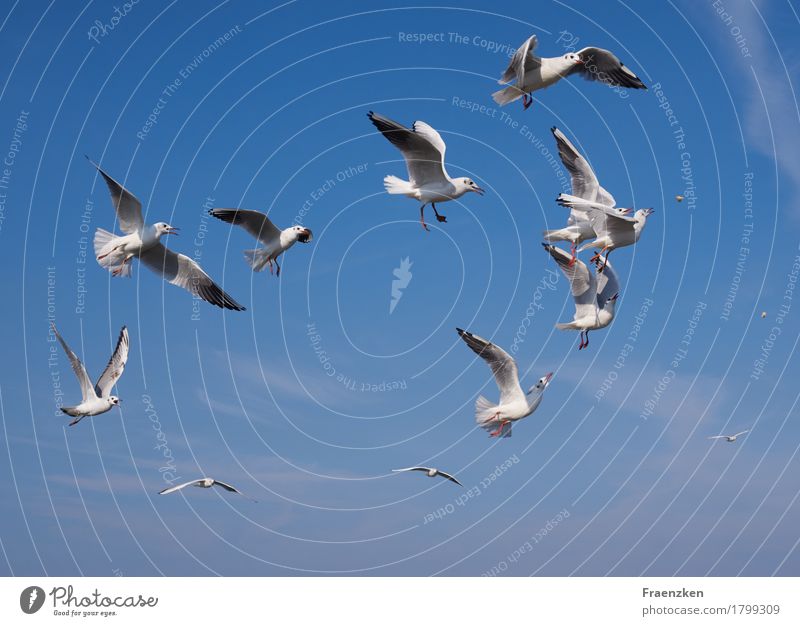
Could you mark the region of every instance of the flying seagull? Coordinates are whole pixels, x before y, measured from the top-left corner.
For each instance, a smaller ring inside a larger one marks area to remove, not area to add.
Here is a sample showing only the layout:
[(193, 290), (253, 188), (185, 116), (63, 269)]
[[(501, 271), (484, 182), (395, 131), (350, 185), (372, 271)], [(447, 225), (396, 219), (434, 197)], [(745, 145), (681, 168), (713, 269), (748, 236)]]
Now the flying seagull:
[(733, 435), (720, 435), (707, 438), (711, 440), (720, 439), (724, 439), (728, 442), (735, 442), (739, 436), (740, 436), (750, 431), (746, 430), (740, 432)]
[(427, 473), (427, 476), (431, 477), (440, 476), (461, 486), (464, 486), (452, 475), (435, 468), (419, 467), (408, 467), (410, 468), (394, 469), (391, 471), (396, 472), (422, 471)]
[(121, 230), (127, 234), (120, 236), (100, 228), (95, 232), (94, 247), (98, 264), (112, 272), (113, 276), (131, 276), (131, 259), (137, 258), (150, 269), (167, 281), (184, 289), (210, 303), (223, 308), (241, 311), (246, 310), (219, 287), (203, 270), (198, 263), (187, 256), (174, 252), (159, 242), (163, 235), (177, 234), (178, 229), (164, 222), (148, 225), (144, 222), (141, 203), (136, 197), (89, 159), (92, 164), (104, 178), (108, 186)]
[(518, 48), (498, 83), (503, 84), (515, 81), (515, 84), (506, 87), (492, 94), (495, 101), (502, 106), (523, 97), (523, 108), (527, 109), (533, 103), (532, 92), (545, 88), (572, 74), (580, 74), (586, 79), (605, 83), (612, 86), (636, 89), (647, 89), (641, 80), (632, 72), (610, 51), (595, 47), (587, 47), (577, 52), (570, 52), (560, 57), (544, 58), (536, 56), (534, 52), (538, 41), (537, 36), (533, 35)]
[(588, 334), (592, 330), (597, 330), (608, 326), (614, 319), (616, 303), (619, 295), (619, 281), (611, 265), (604, 259), (604, 271), (600, 271), (599, 258), (596, 262), (597, 276), (592, 273), (583, 261), (574, 259), (565, 251), (552, 245), (542, 244), (556, 262), (569, 282), (575, 303), (574, 321), (555, 324), (559, 330), (580, 330), (579, 351), (589, 346)]
[(548, 373), (525, 393), (520, 384), (517, 365), (513, 358), (501, 348), (478, 336), (457, 327), (458, 334), (473, 351), (486, 361), (493, 373), (500, 392), (500, 404), (494, 404), (481, 395), (475, 402), (476, 423), (493, 437), (511, 437), (513, 423), (530, 415), (536, 410), (541, 402), (544, 392), (552, 379), (553, 373)]
[(166, 495), (180, 490), (186, 487), (193, 486), (203, 488), (210, 488), (214, 486), (218, 486), (230, 492), (236, 493), (256, 502), (244, 494), (236, 488), (231, 485), (215, 479), (206, 477), (184, 483), (179, 485), (166, 488), (159, 492), (160, 495)]
[[(622, 216), (626, 215), (632, 210), (628, 208), (615, 208), (616, 202), (613, 196), (601, 186), (594, 172), (586, 160), (564, 134), (554, 126), (551, 130), (554, 136), (561, 160), (571, 177), (572, 195), (578, 198), (591, 202), (597, 202), (607, 207), (612, 214)], [(571, 208), (570, 216), (566, 227), (553, 230), (545, 230), (542, 235), (547, 242), (564, 241), (569, 241), (571, 245), (572, 263), (576, 258), (577, 245), (588, 239), (593, 239), (597, 236), (592, 226), (589, 211), (581, 207)]]
[(225, 222), (240, 226), (262, 243), (263, 247), (244, 251), (245, 260), (256, 273), (268, 266), (272, 275), (273, 271), (273, 262), (277, 269), (277, 276), (280, 276), (281, 268), (277, 261), (278, 256), (293, 246), (296, 242), (307, 243), (312, 240), (313, 235), (310, 229), (297, 225), (281, 230), (263, 213), (252, 210), (217, 208), (209, 211), (210, 215)]
[[(560, 194), (557, 199), (557, 203), (572, 209), (584, 209), (588, 211), (592, 227), (596, 234), (596, 238), (583, 245), (577, 252), (581, 252), (589, 248), (595, 248), (600, 249), (590, 261), (595, 261), (605, 255), (606, 263), (611, 251), (637, 243), (646, 225), (647, 218), (655, 212), (652, 208), (645, 208), (637, 210), (632, 217), (614, 214), (609, 207), (601, 203), (587, 201), (568, 194)], [(604, 266), (599, 268), (602, 273)]]
[(55, 324), (51, 323), (51, 328), (66, 354), (81, 387), (82, 399), (80, 404), (70, 407), (61, 407), (61, 411), (74, 418), (68, 425), (74, 426), (85, 417), (98, 415), (107, 412), (114, 406), (120, 404), (120, 399), (110, 393), (117, 381), (121, 376), (128, 358), (129, 346), (128, 332), (126, 326), (122, 327), (115, 349), (105, 369), (99, 378), (96, 385), (93, 385), (82, 362), (70, 349), (57, 330)]
[(367, 116), (383, 135), (401, 151), (407, 166), (409, 182), (392, 175), (383, 178), (387, 193), (403, 195), (420, 201), (420, 220), (424, 230), (429, 230), (424, 219), (424, 207), (430, 203), (439, 222), (446, 222), (446, 217), (439, 214), (435, 204), (459, 198), (467, 192), (473, 192), (483, 195), (485, 191), (468, 177), (452, 178), (447, 174), (444, 162), (446, 146), (439, 133), (425, 122), (419, 121), (414, 122), (411, 130), (392, 120), (370, 111)]

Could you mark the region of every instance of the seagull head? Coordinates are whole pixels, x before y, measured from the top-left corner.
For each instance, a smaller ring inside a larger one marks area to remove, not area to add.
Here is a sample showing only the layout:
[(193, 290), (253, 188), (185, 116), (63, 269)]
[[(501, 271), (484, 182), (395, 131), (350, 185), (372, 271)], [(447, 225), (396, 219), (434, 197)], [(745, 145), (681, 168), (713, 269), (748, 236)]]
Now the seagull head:
[(474, 192), (480, 195), (485, 195), (485, 190), (480, 187), (471, 179), (467, 177), (463, 177), (456, 180), (460, 184), (458, 185), (462, 194), (468, 192)]
[(604, 307), (603, 308), (607, 310), (613, 311), (619, 296), (619, 291), (607, 299)]
[(164, 235), (177, 235), (179, 229), (171, 226), (170, 224), (163, 222), (157, 222), (154, 226), (157, 236), (160, 237)]
[(108, 401), (110, 405), (118, 405), (122, 402), (121, 401), (117, 396), (112, 395), (108, 397)]
[(576, 53), (567, 53), (564, 57), (565, 60), (570, 62), (576, 65), (582, 65), (586, 62)]
[(652, 208), (643, 208), (636, 211), (635, 216), (640, 218), (645, 219), (654, 213), (654, 209)]
[(632, 208), (616, 208), (617, 213), (621, 216), (626, 216), (630, 214), (633, 210)]
[(535, 392), (538, 393), (543, 393), (549, 384), (553, 376), (552, 371), (538, 380), (537, 383), (528, 390), (528, 395), (529, 395)]
[(291, 229), (293, 237), (298, 241), (302, 243), (307, 243), (311, 241), (313, 237), (312, 231), (309, 229), (298, 225), (294, 225)]

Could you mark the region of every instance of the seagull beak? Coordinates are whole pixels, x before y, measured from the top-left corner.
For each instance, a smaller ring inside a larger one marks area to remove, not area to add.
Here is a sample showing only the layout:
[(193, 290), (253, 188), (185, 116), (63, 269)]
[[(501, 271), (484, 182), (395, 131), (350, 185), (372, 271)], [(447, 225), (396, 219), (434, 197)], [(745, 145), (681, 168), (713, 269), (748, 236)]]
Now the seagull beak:
[(306, 243), (312, 240), (313, 236), (311, 229), (303, 229), (300, 233), (298, 239), (302, 243)]
[(477, 193), (482, 196), (485, 194), (485, 190), (480, 187), (476, 186), (471, 190), (473, 191), (476, 193)]
[(623, 215), (628, 215), (634, 210), (631, 208), (627, 208), (623, 209)]
[(575, 60), (576, 64), (583, 65), (585, 64), (585, 61), (579, 57)]
[(546, 387), (550, 382), (554, 374), (555, 373), (551, 372), (545, 375), (545, 383)]
[(181, 229), (174, 227), (169, 227), (171, 228), (167, 229), (166, 233), (170, 235), (176, 235), (176, 237), (179, 233), (177, 232)]

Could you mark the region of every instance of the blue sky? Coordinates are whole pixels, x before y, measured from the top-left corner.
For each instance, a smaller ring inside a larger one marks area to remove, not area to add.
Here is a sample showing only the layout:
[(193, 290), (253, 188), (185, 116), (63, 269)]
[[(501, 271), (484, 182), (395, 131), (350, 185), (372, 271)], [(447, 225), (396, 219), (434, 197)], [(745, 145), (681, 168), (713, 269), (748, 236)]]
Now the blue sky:
[[(141, 1), (115, 13), (115, 3), (13, 3), (0, 22), (0, 153), (6, 155), (0, 225), (7, 304), (2, 328), (2, 500), (0, 572), (7, 575), (288, 575), (322, 573), (381, 575), (800, 575), (797, 324), (800, 306), (791, 296), (797, 275), (800, 117), (794, 93), (799, 59), (797, 11), (787, 2), (515, 3), (460, 2), (458, 8), (298, 1), (258, 8), (230, 2), (160, 3)], [(566, 214), (553, 200), (565, 188), (549, 128), (556, 125), (573, 138), (621, 206), (655, 207), (640, 244), (612, 255), (623, 284), (616, 321), (578, 353), (576, 336), (553, 328), (573, 315), (568, 287), (540, 246), (540, 230), (561, 226)], [(113, 279), (82, 251), (95, 229), (115, 226), (110, 198), (83, 155), (98, 161), (142, 199), (149, 222), (164, 220), (183, 229), (168, 245), (197, 259), (248, 311), (223, 312), (135, 267), (132, 280)], [(399, 155), (365, 118), (370, 109), (407, 124), (421, 118), (443, 134), (450, 175), (469, 175), (489, 191), (440, 206), (449, 222), (423, 233), (414, 201), (383, 194), (382, 176), (406, 174)], [(534, 32), (544, 56), (591, 44), (611, 49), (652, 88), (625, 94), (574, 78), (538, 94), (532, 108), (495, 109), (491, 94), (512, 50)], [(457, 325), (513, 349), (527, 386), (549, 370), (557, 372), (538, 412), (515, 427), (514, 437), (495, 442), (474, 426), (472, 404), (479, 393), (498, 398), (487, 367), (457, 339)], [(57, 392), (73, 403), (80, 391), (60, 350), (51, 355), (50, 315), (94, 377), (104, 366), (121, 325), (128, 324), (133, 349), (118, 391), (123, 407), (70, 429), (56, 410)], [(281, 278), (250, 272), (241, 257), (252, 238), (205, 215), (209, 205), (263, 209), (282, 227), (298, 219), (315, 231), (314, 241), (285, 255)], [(259, 502), (198, 490), (167, 498), (156, 495), (171, 479), (207, 475), (232, 482)], [(416, 464), (434, 465), (457, 475), (465, 487), (389, 470)], [(407, 257), (412, 277), (390, 314), (393, 273)], [(751, 429), (734, 445), (708, 442), (707, 436)]]

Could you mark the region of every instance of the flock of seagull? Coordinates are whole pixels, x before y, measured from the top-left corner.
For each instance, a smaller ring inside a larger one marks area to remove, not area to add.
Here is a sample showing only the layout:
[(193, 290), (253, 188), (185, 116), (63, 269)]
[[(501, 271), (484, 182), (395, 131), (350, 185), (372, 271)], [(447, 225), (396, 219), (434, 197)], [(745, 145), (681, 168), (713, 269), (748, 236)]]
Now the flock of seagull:
[[(579, 351), (589, 347), (589, 332), (612, 324), (621, 283), (608, 258), (612, 250), (637, 244), (653, 210), (618, 207), (615, 198), (603, 187), (586, 159), (559, 129), (551, 128), (561, 160), (571, 178), (572, 194), (559, 194), (557, 204), (570, 210), (566, 227), (543, 231), (543, 246), (568, 281), (575, 306), (573, 320), (556, 324), (556, 329), (580, 332)], [(116, 277), (131, 277), (133, 258), (167, 281), (216, 306), (242, 312), (245, 308), (218, 286), (196, 261), (163, 245), (162, 237), (178, 234), (178, 229), (165, 222), (145, 224), (140, 200), (90, 159), (108, 186), (122, 235), (98, 228), (93, 241), (97, 263)], [(390, 174), (383, 179), (387, 194), (403, 195), (419, 202), (420, 224), (428, 232), (423, 209), (430, 204), (438, 223), (448, 221), (435, 206), (471, 193), (482, 195), (486, 192), (469, 177), (451, 178), (445, 167), (446, 144), (434, 127), (418, 120), (409, 128), (371, 110), (367, 115), (378, 131), (402, 153), (406, 164), (408, 181)], [(559, 57), (543, 58), (534, 54), (538, 39), (534, 34), (519, 47), (498, 82), (506, 87), (491, 95), (501, 107), (522, 98), (523, 110), (534, 102), (531, 94), (573, 74), (619, 88), (647, 89), (643, 82), (610, 51), (591, 46)], [(495, 438), (511, 437), (513, 424), (536, 411), (554, 375), (550, 371), (527, 390), (523, 390), (516, 361), (504, 350), (476, 334), (457, 328), (458, 336), (490, 367), (500, 394), (497, 404), (480, 395), (475, 402), (475, 423)], [(255, 273), (268, 268), (279, 277), (281, 269), (277, 259), (297, 242), (308, 243), (313, 239), (312, 231), (299, 223), (281, 230), (262, 212), (234, 208), (214, 208), (208, 214), (224, 222), (242, 227), (262, 245), (244, 252), (245, 260)], [(122, 327), (114, 352), (96, 384), (92, 384), (84, 366), (52, 324), (52, 330), (64, 350), (81, 387), (81, 403), (60, 409), (72, 418), (71, 427), (86, 417), (103, 414), (121, 402), (111, 392), (124, 370), (129, 351), (128, 328)], [(158, 493), (165, 495), (193, 486), (207, 489), (216, 486), (233, 493), (245, 495), (228, 483), (205, 477), (164, 489)], [(391, 471), (396, 472), (423, 472), (429, 477), (441, 477), (461, 486), (455, 476), (435, 468), (416, 466)], [(585, 263), (577, 254), (592, 248), (598, 251)], [(711, 437), (733, 442), (748, 430), (736, 434)], [(570, 243), (569, 251), (556, 246), (556, 242)]]

